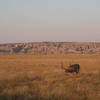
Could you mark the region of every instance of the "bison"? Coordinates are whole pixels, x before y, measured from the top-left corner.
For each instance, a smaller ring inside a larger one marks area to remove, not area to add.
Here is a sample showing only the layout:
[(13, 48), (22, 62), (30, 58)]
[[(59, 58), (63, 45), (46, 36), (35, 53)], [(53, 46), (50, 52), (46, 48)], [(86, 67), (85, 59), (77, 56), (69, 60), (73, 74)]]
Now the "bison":
[(78, 64), (72, 64), (67, 67), (69, 68), (64, 68), (62, 64), (62, 68), (66, 71), (64, 72), (74, 73), (78, 74), (80, 70), (80, 65)]

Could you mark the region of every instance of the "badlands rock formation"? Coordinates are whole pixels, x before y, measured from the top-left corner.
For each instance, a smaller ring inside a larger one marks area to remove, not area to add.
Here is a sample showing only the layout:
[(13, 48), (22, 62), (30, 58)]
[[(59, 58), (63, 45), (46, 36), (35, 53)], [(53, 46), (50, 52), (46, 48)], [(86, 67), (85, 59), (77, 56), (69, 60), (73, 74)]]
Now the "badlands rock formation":
[(12, 53), (16, 54), (19, 53), (23, 53), (27, 54), (25, 53), (38, 54), (60, 54), (75, 53), (96, 53), (100, 52), (100, 43), (92, 42), (34, 42), (30, 43), (18, 43), (4, 44), (0, 44), (0, 53), (3, 54), (1, 53), (6, 54), (4, 53), (9, 54), (14, 54)]

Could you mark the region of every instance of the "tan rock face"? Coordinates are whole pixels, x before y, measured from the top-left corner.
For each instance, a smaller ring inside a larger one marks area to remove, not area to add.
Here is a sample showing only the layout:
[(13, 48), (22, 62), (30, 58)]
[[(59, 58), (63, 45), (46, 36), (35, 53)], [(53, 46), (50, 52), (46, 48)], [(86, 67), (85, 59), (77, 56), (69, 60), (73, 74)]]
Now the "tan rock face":
[(74, 53), (96, 53), (100, 52), (100, 43), (88, 42), (35, 42), (31, 43), (19, 43), (15, 44), (17, 43), (13, 44), (1, 44), (0, 47), (0, 53), (25, 53), (40, 54), (59, 54)]

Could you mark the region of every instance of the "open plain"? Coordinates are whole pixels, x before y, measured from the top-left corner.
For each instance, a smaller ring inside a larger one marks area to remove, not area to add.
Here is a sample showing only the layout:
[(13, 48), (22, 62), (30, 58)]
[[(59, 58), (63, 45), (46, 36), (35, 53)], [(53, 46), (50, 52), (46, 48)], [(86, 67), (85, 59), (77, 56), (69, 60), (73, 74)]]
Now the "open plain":
[[(49, 55), (41, 55), (23, 54), (0, 54), (0, 100), (100, 100), (100, 54), (98, 53), (94, 54), (75, 54)], [(80, 64), (80, 72), (77, 76), (74, 72), (73, 74), (69, 73), (64, 73), (66, 72), (62, 69), (61, 68), (61, 63), (63, 63), (64, 67), (68, 67), (69, 64)]]

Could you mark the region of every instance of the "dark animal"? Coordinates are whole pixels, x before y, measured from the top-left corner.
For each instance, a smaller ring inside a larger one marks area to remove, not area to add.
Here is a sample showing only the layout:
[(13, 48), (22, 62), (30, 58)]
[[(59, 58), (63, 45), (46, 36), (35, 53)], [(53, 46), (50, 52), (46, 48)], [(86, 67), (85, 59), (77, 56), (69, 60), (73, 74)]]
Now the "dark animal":
[(80, 70), (80, 65), (78, 64), (71, 64), (73, 65), (69, 65), (68, 68), (64, 68), (63, 65), (61, 67), (66, 71), (64, 72), (74, 73), (78, 74)]

